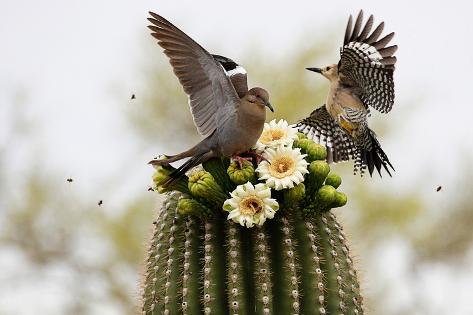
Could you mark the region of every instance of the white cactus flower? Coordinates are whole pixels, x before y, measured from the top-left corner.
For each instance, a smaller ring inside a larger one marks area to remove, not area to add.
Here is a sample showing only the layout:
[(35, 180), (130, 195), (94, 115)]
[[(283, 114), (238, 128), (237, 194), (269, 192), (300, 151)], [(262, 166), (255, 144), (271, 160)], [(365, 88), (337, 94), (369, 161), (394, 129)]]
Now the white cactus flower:
[(223, 207), (224, 210), (230, 212), (227, 218), (243, 226), (250, 228), (256, 225), (260, 226), (268, 219), (272, 219), (279, 208), (279, 204), (276, 200), (271, 198), (271, 189), (264, 184), (258, 184), (254, 186), (252, 183), (248, 182), (238, 186), (231, 194), (232, 198), (225, 200)]
[(280, 146), (292, 146), (293, 142), (297, 139), (297, 129), (289, 125), (286, 120), (281, 119), (277, 123), (275, 119), (268, 123), (265, 123), (263, 131), (260, 137), (255, 146), (256, 150), (261, 153), (267, 148), (276, 148)]
[(260, 163), (256, 171), (260, 180), (265, 180), (268, 186), (277, 190), (281, 190), (287, 188), (292, 188), (300, 183), (304, 181), (304, 175), (308, 173), (308, 162), (303, 158), (307, 155), (301, 153), (299, 148), (294, 149), (287, 147), (280, 147), (276, 149), (267, 148), (263, 154), (263, 155), (267, 160)]

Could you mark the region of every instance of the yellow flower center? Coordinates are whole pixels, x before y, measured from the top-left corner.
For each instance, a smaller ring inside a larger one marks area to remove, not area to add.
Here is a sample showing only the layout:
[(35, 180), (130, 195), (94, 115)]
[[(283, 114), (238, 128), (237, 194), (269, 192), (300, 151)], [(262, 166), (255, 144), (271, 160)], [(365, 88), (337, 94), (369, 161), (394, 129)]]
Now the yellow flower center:
[(268, 144), (274, 141), (282, 139), (285, 135), (285, 131), (281, 129), (270, 129), (263, 132), (260, 138), (260, 142), (261, 142), (264, 144)]
[(281, 156), (272, 161), (269, 167), (269, 172), (272, 176), (280, 179), (289, 176), (293, 174), (295, 169), (295, 162), (291, 157), (285, 156)]
[(264, 202), (258, 197), (254, 195), (246, 197), (245, 198), (241, 200), (239, 204), (240, 212), (244, 215), (254, 215), (261, 212), (263, 210), (264, 206)]

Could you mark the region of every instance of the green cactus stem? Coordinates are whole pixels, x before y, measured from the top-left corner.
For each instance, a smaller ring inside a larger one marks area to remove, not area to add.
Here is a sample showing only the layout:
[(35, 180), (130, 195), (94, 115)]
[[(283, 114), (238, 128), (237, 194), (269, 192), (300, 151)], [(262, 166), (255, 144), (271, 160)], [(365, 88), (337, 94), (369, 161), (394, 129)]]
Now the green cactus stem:
[(255, 252), (254, 259), (255, 264), (254, 271), (254, 280), (257, 284), (255, 286), (255, 314), (273, 314), (273, 298), (272, 291), (270, 251), (268, 240), (270, 237), (264, 228), (256, 228), (253, 234), (254, 254)]
[(248, 313), (248, 306), (249, 292), (245, 288), (245, 259), (249, 258), (244, 257), (245, 251), (243, 248), (242, 239), (243, 237), (241, 229), (236, 225), (229, 222), (226, 223), (227, 233), (227, 258), (228, 262), (227, 266), (228, 302), (229, 314), (236, 315), (242, 313)]
[(164, 308), (165, 284), (166, 257), (168, 248), (167, 240), (173, 223), (174, 214), (176, 209), (179, 195), (178, 193), (169, 193), (162, 207), (158, 213), (158, 220), (155, 221), (155, 227), (147, 258), (147, 270), (144, 289), (143, 291), (144, 301), (142, 309), (144, 314), (164, 314)]
[(200, 248), (200, 242), (202, 235), (201, 223), (195, 218), (189, 215), (186, 220), (186, 226), (184, 248), (183, 273), (182, 280), (182, 311), (183, 315), (197, 315), (201, 314), (201, 306), (200, 301), (202, 295), (200, 285), (200, 273), (203, 266), (201, 265), (199, 252)]
[(300, 302), (299, 279), (297, 270), (296, 257), (297, 253), (295, 249), (296, 241), (293, 237), (293, 223), (289, 221), (288, 217), (280, 215), (272, 221), (268, 223), (270, 230), (272, 250), (271, 258), (273, 263), (272, 269), (273, 273), (277, 277), (273, 277), (274, 284), (272, 289), (273, 293), (273, 309), (277, 310), (278, 314), (299, 314), (300, 308)]
[(224, 241), (223, 237), (224, 233), (224, 226), (221, 224), (222, 220), (222, 216), (216, 216), (204, 223), (204, 232), (205, 230), (203, 246), (204, 252), (203, 285), (203, 296), (202, 301), (204, 314), (227, 314), (226, 299), (227, 301), (226, 293), (227, 293), (224, 280), (226, 272), (226, 262), (224, 248)]
[(355, 269), (343, 231), (332, 212), (316, 212), (309, 216), (296, 208), (287, 208), (278, 212), (274, 219), (267, 221), (262, 227), (247, 229), (227, 220), (223, 214), (204, 220), (196, 216), (176, 217), (179, 193), (169, 193), (157, 219), (149, 252), (143, 295), (143, 314), (306, 314), (363, 314), (363, 302)]
[[(346, 195), (336, 190), (341, 184), (340, 176), (330, 173), (330, 168), (325, 161), (317, 159), (311, 162), (304, 182), (291, 189), (274, 192), (280, 207), (273, 219), (269, 219), (261, 226), (247, 228), (228, 220), (221, 204), (229, 197), (230, 187), (235, 187), (241, 176), (248, 180), (251, 176), (249, 169), (234, 169), (223, 160), (210, 162), (204, 165), (205, 170), (195, 172), (188, 180), (187, 192), (179, 191), (165, 192), (165, 200), (157, 215), (147, 257), (142, 296), (142, 311), (144, 315), (178, 314), (191, 315), (204, 314), (263, 315), (276, 314), (287, 315), (364, 314), (360, 285), (344, 232), (332, 209), (347, 204)], [(297, 142), (308, 150), (313, 147), (310, 140), (300, 137)]]
[(182, 277), (181, 266), (183, 266), (184, 257), (182, 254), (182, 250), (184, 241), (185, 221), (182, 217), (174, 216), (169, 231), (169, 235), (167, 239), (168, 244), (167, 251), (167, 255), (166, 268), (164, 273), (165, 277), (164, 306), (164, 314), (177, 314), (180, 312), (182, 303), (180, 296), (182, 289)]

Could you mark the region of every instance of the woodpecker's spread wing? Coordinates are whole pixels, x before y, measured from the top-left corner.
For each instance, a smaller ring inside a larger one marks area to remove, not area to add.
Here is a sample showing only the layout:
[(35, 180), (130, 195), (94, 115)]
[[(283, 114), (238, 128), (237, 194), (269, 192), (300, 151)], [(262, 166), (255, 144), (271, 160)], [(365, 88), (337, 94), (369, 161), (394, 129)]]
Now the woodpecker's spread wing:
[(325, 145), (327, 149), (327, 158), (328, 162), (340, 162), (347, 161), (354, 156), (356, 148), (355, 144), (328, 112), (324, 104), (324, 106), (318, 108), (311, 113), (310, 116), (300, 121), (296, 125), (299, 131), (305, 134), (309, 138), (322, 145)]
[(157, 14), (150, 12), (151, 18), (147, 19), (154, 25), (147, 26), (153, 31), (151, 35), (157, 39), (160, 46), (164, 49), (164, 53), (168, 56), (173, 69), (189, 98), (190, 107), (194, 122), (200, 134), (204, 136), (208, 136), (213, 133), (219, 124), (235, 111), (230, 108), (224, 108), (224, 106), (237, 106), (239, 103), (239, 98), (232, 83), (225, 73), (223, 67), (215, 60), (213, 56), (197, 43), (167, 20)]
[(395, 68), (396, 58), (394, 55), (397, 49), (397, 45), (386, 47), (393, 37), (395, 32), (391, 33), (378, 40), (384, 28), (384, 22), (380, 23), (372, 33), (371, 31), (373, 24), (373, 15), (370, 16), (362, 29), (363, 11), (360, 12), (353, 27), (352, 24), (352, 16), (350, 15), (345, 34), (343, 47), (341, 49), (341, 58), (338, 65), (341, 80), (343, 84), (349, 87), (353, 87), (353, 91), (357, 94), (366, 106), (370, 106), (383, 113), (389, 112), (392, 108), (394, 101), (394, 88), (393, 73)]
[(212, 55), (216, 61), (218, 61), (224, 68), (227, 75), (230, 79), (239, 97), (241, 98), (247, 94), (248, 90), (247, 77), (247, 73), (245, 69), (240, 65), (231, 59), (220, 55)]
[(356, 141), (350, 136), (345, 131), (332, 117), (327, 111), (325, 105), (313, 111), (310, 116), (297, 123), (298, 130), (303, 133), (310, 139), (311, 139), (327, 148), (327, 160), (329, 163), (334, 162), (343, 162), (351, 159), (354, 160), (354, 174), (360, 172), (362, 177), (367, 168), (371, 177), (375, 168), (381, 177), (382, 167), (391, 176), (390, 167), (393, 171), (394, 169), (388, 158), (377, 139), (375, 133), (367, 127), (362, 129), (364, 134), (360, 136), (360, 140)]

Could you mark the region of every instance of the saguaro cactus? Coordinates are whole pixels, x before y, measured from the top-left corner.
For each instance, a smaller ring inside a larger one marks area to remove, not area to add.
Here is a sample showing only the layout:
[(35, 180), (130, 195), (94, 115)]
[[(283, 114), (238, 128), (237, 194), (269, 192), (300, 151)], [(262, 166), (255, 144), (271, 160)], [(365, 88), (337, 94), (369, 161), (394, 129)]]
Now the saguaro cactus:
[[(336, 190), (341, 182), (340, 177), (332, 173), (325, 159), (325, 149), (306, 139), (299, 139), (292, 144), (306, 154), (308, 174), (304, 176), (305, 180), (292, 188), (272, 192), (279, 206), (273, 218), (249, 228), (227, 219), (228, 213), (222, 210), (223, 200), (231, 198), (230, 194), (237, 186), (245, 182), (256, 182), (254, 166), (244, 163), (241, 168), (225, 159), (212, 160), (204, 164), (204, 169), (182, 179), (167, 190), (159, 190), (167, 195), (154, 223), (154, 232), (149, 246), (142, 298), (142, 312), (147, 315), (156, 314), (265, 314), (363, 314), (363, 303), (357, 276), (343, 230), (331, 209), (346, 204), (346, 196)], [(158, 182), (168, 173), (159, 168), (154, 180)], [(260, 209), (255, 202), (249, 209)], [(253, 202), (249, 198), (239, 202)]]

